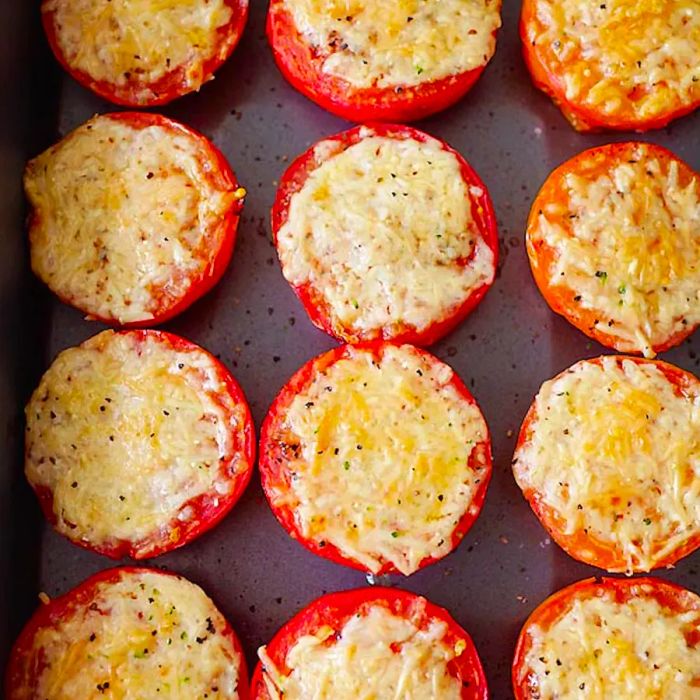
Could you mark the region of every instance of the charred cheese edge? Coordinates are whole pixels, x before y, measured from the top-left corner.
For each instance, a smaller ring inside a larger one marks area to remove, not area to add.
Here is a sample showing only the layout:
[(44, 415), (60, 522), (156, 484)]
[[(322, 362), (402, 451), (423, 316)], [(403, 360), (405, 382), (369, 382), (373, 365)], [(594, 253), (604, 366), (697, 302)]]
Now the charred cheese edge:
[(427, 626), (419, 620), (395, 615), (383, 605), (376, 604), (350, 618), (338, 629), (326, 624), (314, 633), (301, 636), (290, 647), (285, 660), (286, 674), (277, 668), (263, 646), (258, 653), (263, 665), (265, 686), (272, 700), (307, 700), (353, 700), (357, 698), (420, 700), (457, 700), (462, 697), (462, 683), (449, 673), (447, 664), (459, 656), (467, 646), (463, 639), (451, 646), (444, 640), (448, 627), (442, 620), (432, 619)]
[(639, 595), (621, 603), (616, 600), (614, 594), (603, 589), (593, 597), (575, 597), (561, 616), (545, 630), (535, 624), (527, 629), (532, 645), (526, 656), (523, 668), (531, 669), (532, 673), (529, 683), (537, 693), (531, 696), (543, 700), (564, 700), (584, 697), (588, 700), (647, 700), (675, 698), (689, 700), (700, 698), (700, 645), (689, 645), (688, 638), (700, 629), (700, 599), (688, 592), (696, 601), (694, 610), (676, 612), (660, 604), (642, 585)]
[(222, 36), (222, 31), (232, 19), (233, 11), (225, 0), (45, 0), (41, 8), (44, 13), (52, 13), (56, 39), (65, 60), (71, 68), (83, 72), (96, 81), (103, 81), (121, 88), (136, 81), (141, 85), (134, 88), (141, 102), (157, 96), (150, 87), (172, 72), (183, 68), (182, 87), (188, 91), (198, 89), (209, 76), (204, 74), (204, 64), (214, 58), (225, 58), (230, 48), (231, 37)]
[(251, 468), (244, 454), (234, 452), (234, 437), (245, 429), (245, 409), (234, 401), (212, 357), (200, 349), (176, 350), (149, 333), (142, 341), (137, 334), (106, 331), (60, 354), (44, 376), (26, 408), (27, 423), (25, 472), (33, 487), (51, 491), (57, 530), (71, 539), (104, 546), (117, 539), (139, 543), (148, 539), (147, 547), (167, 545), (179, 539), (178, 521), (188, 521), (195, 515), (189, 501), (209, 493), (214, 504), (230, 495), (235, 477)]
[(693, 104), (700, 99), (700, 6), (696, 0), (607, 0), (603, 3), (593, 3), (586, 0), (533, 0), (537, 22), (526, 27), (527, 39), (536, 51), (554, 51), (555, 60), (549, 67), (563, 84), (565, 99), (596, 110), (608, 117), (630, 112), (636, 119), (650, 119)]
[(283, 4), (291, 14), (298, 31), (318, 52), (323, 61), (322, 69), (325, 74), (345, 80), (354, 88), (412, 86), (445, 78), (483, 67), (488, 63), (495, 50), (495, 32), (501, 25), (500, 0), (442, 0), (438, 3), (421, 0), (283, 0)]
[[(406, 576), (415, 571), (426, 557), (442, 557), (454, 548), (450, 537), (461, 518), (474, 507), (472, 501), (481, 481), (487, 476), (486, 456), (478, 445), (489, 438), (483, 414), (451, 385), (453, 370), (435, 359), (428, 360), (410, 346), (388, 346), (378, 361), (368, 350), (348, 348), (348, 355), (315, 375), (308, 386), (295, 395), (286, 409), (277, 430), (299, 445), (299, 450), (288, 459), (286, 469), (292, 474), (291, 487), (272, 486), (271, 501), (277, 507), (291, 507), (303, 537), (316, 543), (331, 544), (371, 572), (378, 572), (387, 561)], [(473, 451), (477, 469), (466, 466)]]
[(30, 232), (32, 269), (57, 295), (91, 314), (124, 323), (150, 320), (183, 299), (194, 281), (204, 276), (220, 247), (225, 233), (220, 223), (235, 200), (241, 198), (245, 191), (214, 184), (209, 172), (217, 166), (196, 136), (158, 125), (136, 127), (109, 116), (98, 116), (90, 120), (29, 163), (25, 175), (25, 189), (34, 210)]
[[(28, 700), (35, 698), (50, 700), (70, 700), (94, 698), (120, 698), (127, 700), (142, 698), (203, 698), (233, 700), (239, 698), (242, 659), (227, 632), (227, 624), (220, 612), (199, 587), (182, 578), (151, 572), (120, 572), (118, 581), (98, 582), (88, 601), (70, 606), (67, 614), (50, 625), (40, 627), (33, 638), (28, 658), (24, 660), (26, 672), (20, 686), (13, 689), (10, 700)], [(36, 679), (31, 680), (31, 669), (41, 668)]]
[(613, 548), (625, 565), (609, 570), (648, 571), (700, 532), (700, 391), (695, 384), (680, 397), (664, 374), (655, 364), (610, 356), (601, 358), (599, 363), (584, 360), (542, 386), (534, 402), (535, 416), (530, 425), (531, 436), (515, 452), (514, 472), (521, 489), (555, 511), (564, 522), (563, 534), (571, 535), (579, 531)]
[(484, 192), (465, 183), (457, 157), (432, 138), (426, 141), (380, 136), (369, 128), (363, 128), (360, 141), (348, 147), (332, 139), (316, 145), (316, 157), (323, 162), (310, 173), (300, 190), (291, 196), (287, 220), (277, 232), (277, 247), (285, 277), (293, 286), (312, 285), (327, 303), (333, 318), (344, 327), (370, 338), (380, 330), (413, 327), (420, 331), (455, 311), (476, 289), (493, 281), (495, 274), (494, 254), (481, 235), (471, 213), (471, 200)]
[(587, 169), (594, 167), (600, 156), (594, 152), (575, 171), (565, 175), (558, 190), (564, 195), (566, 205), (555, 202), (543, 206), (529, 232), (532, 241), (542, 241), (555, 251), (555, 261), (548, 273), (552, 287), (562, 285), (573, 291), (571, 303), (600, 313), (598, 329), (613, 337), (619, 351), (640, 352), (649, 357), (654, 357), (654, 348), (685, 329), (700, 324), (700, 184), (695, 177), (683, 186), (679, 180), (679, 162), (674, 159), (667, 165), (662, 163), (645, 144), (635, 144), (612, 163), (605, 174), (588, 175)]

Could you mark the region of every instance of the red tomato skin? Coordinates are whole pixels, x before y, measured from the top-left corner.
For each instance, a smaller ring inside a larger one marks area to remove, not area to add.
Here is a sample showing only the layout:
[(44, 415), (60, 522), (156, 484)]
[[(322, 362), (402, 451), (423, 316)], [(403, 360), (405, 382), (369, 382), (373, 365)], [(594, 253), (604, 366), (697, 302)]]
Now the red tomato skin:
[[(421, 331), (409, 325), (398, 333), (383, 328), (380, 335), (359, 333), (335, 321), (331, 311), (319, 292), (309, 283), (301, 285), (291, 285), (310, 319), (315, 326), (342, 342), (355, 343), (381, 339), (399, 343), (407, 343), (425, 347), (433, 344), (456, 328), (478, 306), (493, 283), (483, 285), (473, 290), (464, 302), (448, 315), (436, 320)], [(481, 235), (494, 256), (494, 268), (498, 266), (499, 244), (496, 215), (486, 186), (466, 160), (446, 143), (414, 128), (404, 125), (375, 123), (366, 125), (361, 125), (322, 140), (336, 142), (346, 149), (362, 140), (361, 131), (369, 127), (377, 136), (399, 140), (412, 139), (422, 142), (437, 140), (444, 150), (454, 155), (458, 160), (463, 178), (468, 187), (478, 187), (483, 195), (471, 198), (471, 214)], [(271, 222), (274, 244), (278, 246), (278, 232), (287, 221), (292, 197), (301, 190), (311, 173), (324, 162), (315, 156), (316, 143), (293, 162), (282, 177), (271, 212)]]
[[(270, 408), (260, 430), (259, 469), (263, 490), (275, 516), (290, 536), (311, 552), (331, 561), (366, 573), (366, 569), (362, 564), (347, 556), (333, 544), (327, 542), (324, 546), (304, 537), (296, 520), (293, 508), (289, 505), (281, 506), (274, 504), (273, 495), (277, 483), (289, 489), (290, 480), (286, 468), (284, 455), (274, 438), (277, 423), (281, 420), (291, 399), (306, 387), (317, 373), (346, 357), (354, 350), (367, 350), (380, 359), (385, 348), (397, 344), (384, 341), (370, 341), (362, 344), (339, 346), (309, 361), (296, 372), (278, 394)], [(457, 524), (452, 534), (452, 551), (456, 548), (475, 522), (483, 506), (492, 473), (491, 437), (487, 425), (485, 439), (475, 446), (469, 458), (469, 466), (475, 468), (477, 456), (484, 458), (486, 465), (470, 507)], [(476, 405), (476, 401), (462, 381), (455, 373), (451, 382), (459, 394), (471, 404)], [(399, 573), (392, 563), (386, 563), (375, 575)], [(428, 557), (419, 564), (419, 570), (439, 560), (442, 557)], [(437, 360), (426, 351), (414, 348), (422, 357), (432, 361)]]
[[(177, 579), (185, 578), (175, 573), (160, 569), (153, 569), (145, 567), (122, 566), (103, 570), (89, 577), (73, 589), (38, 608), (27, 623), (13, 645), (5, 677), (5, 693), (8, 700), (28, 700), (23, 697), (15, 697), (14, 690), (21, 682), (23, 677), (21, 661), (31, 653), (33, 639), (41, 628), (55, 624), (71, 614), (74, 610), (91, 599), (97, 586), (104, 583), (118, 582), (123, 574), (143, 574), (152, 573), (170, 576)], [(240, 672), (241, 683), (239, 689), (240, 700), (248, 700), (248, 671), (242, 644), (228, 621), (222, 614), (226, 626), (222, 632), (232, 643), (241, 661)], [(33, 669), (33, 680), (38, 669)]]
[[(144, 328), (161, 325), (183, 312), (213, 288), (221, 279), (231, 260), (235, 244), (240, 217), (244, 202), (242, 198), (232, 201), (230, 206), (211, 233), (212, 237), (216, 238), (221, 230), (221, 240), (207, 267), (198, 278), (193, 280), (188, 290), (179, 300), (163, 309), (155, 312), (152, 319), (120, 323), (115, 317), (89, 314), (85, 317), (92, 321), (99, 321), (107, 325), (125, 328)], [(160, 127), (179, 134), (195, 138), (206, 151), (213, 166), (209, 174), (221, 186), (233, 191), (239, 188), (239, 184), (234, 173), (223, 154), (203, 135), (181, 123), (158, 114), (142, 112), (121, 112), (101, 115), (135, 128)], [(86, 313), (75, 301), (60, 294), (55, 294), (62, 302)], [(29, 229), (39, 224), (37, 212), (33, 212), (29, 218)]]
[[(606, 347), (635, 354), (633, 350), (619, 346), (619, 339), (605, 331), (604, 324), (593, 324), (597, 317), (595, 310), (581, 308), (571, 302), (572, 294), (564, 294), (550, 282), (549, 270), (554, 258), (554, 252), (542, 241), (533, 241), (531, 231), (536, 228), (539, 211), (550, 201), (549, 193), (567, 173), (577, 171), (579, 163), (598, 153), (602, 154), (612, 162), (618, 162), (621, 155), (632, 147), (637, 146), (636, 142), (622, 142), (608, 144), (583, 151), (557, 167), (548, 177), (533, 202), (526, 227), (526, 246), (532, 274), (538, 289), (552, 310), (565, 318), (583, 333)], [(700, 179), (700, 174), (694, 172), (692, 168), (669, 150), (656, 144), (644, 143), (660, 162), (667, 163), (672, 160), (679, 163), (682, 177)], [(687, 324), (684, 329), (668, 337), (664, 341), (653, 346), (652, 350), (658, 354), (678, 345), (697, 329), (698, 324)]]
[[(151, 537), (138, 541), (115, 539), (101, 546), (80, 540), (70, 540), (73, 544), (118, 561), (127, 557), (137, 560), (155, 557), (186, 545), (214, 527), (230, 512), (249, 484), (254, 466), (256, 453), (255, 429), (250, 411), (243, 391), (227, 368), (210, 353), (188, 340), (174, 334), (162, 331), (137, 329), (117, 331), (121, 334), (131, 334), (144, 341), (148, 338), (154, 338), (176, 351), (196, 351), (206, 353), (214, 364), (220, 379), (233, 399), (243, 410), (245, 416), (241, 439), (235, 441), (234, 452), (243, 454), (248, 466), (245, 472), (233, 477), (234, 487), (226, 496), (205, 493), (191, 500), (187, 504), (193, 511), (192, 517), (185, 521), (174, 519), (170, 524), (171, 532), (179, 532), (178, 536), (165, 542), (161, 538)], [(53, 508), (53, 494), (48, 488), (32, 486), (45, 516), (52, 526), (57, 523)], [(233, 462), (232, 458), (221, 464), (219, 468), (229, 470)]]
[(552, 99), (562, 112), (565, 117), (577, 131), (595, 133), (608, 130), (644, 132), (663, 128), (671, 122), (696, 110), (700, 104), (700, 100), (655, 116), (646, 118), (628, 118), (620, 116), (604, 115), (601, 111), (567, 99), (563, 82), (558, 74), (546, 65), (528, 39), (527, 30), (529, 23), (535, 21), (535, 0), (523, 0), (520, 22), (520, 35), (524, 60), (530, 73), (533, 84)]
[(267, 18), (267, 35), (278, 67), (288, 82), (299, 92), (332, 114), (353, 122), (379, 121), (388, 122), (407, 122), (419, 120), (444, 110), (456, 103), (474, 86), (487, 65), (441, 79), (412, 86), (354, 88), (345, 80), (323, 73), (321, 62), (312, 48), (297, 30), (292, 16), (285, 8), (282, 0), (271, 0)]
[[(56, 59), (66, 72), (83, 87), (114, 104), (129, 107), (153, 107), (167, 104), (176, 99), (199, 89), (190, 88), (183, 84), (185, 76), (185, 67), (179, 66), (154, 83), (144, 83), (138, 80), (130, 80), (125, 87), (103, 80), (95, 80), (83, 71), (71, 66), (59, 45), (54, 17), (55, 11), (41, 12), (42, 22), (48, 43)], [(228, 44), (224, 54), (211, 57), (202, 64), (203, 84), (212, 79), (215, 73), (228, 59), (238, 44), (247, 23), (249, 6), (248, 0), (225, 0), (226, 4), (233, 9), (231, 20), (218, 31), (221, 45)], [(153, 93), (150, 97), (139, 97), (138, 92), (146, 87)]]
[[(270, 657), (281, 670), (288, 670), (285, 663), (287, 654), (299, 637), (312, 633), (324, 624), (339, 628), (356, 612), (376, 604), (382, 604), (395, 615), (406, 616), (420, 606), (425, 609), (425, 621), (435, 618), (447, 624), (446, 640), (450, 644), (462, 639), (467, 645), (462, 655), (448, 664), (448, 668), (452, 675), (467, 683), (462, 688), (462, 700), (488, 700), (489, 694), (486, 678), (476, 649), (469, 635), (451, 616), (448, 611), (415, 594), (396, 588), (371, 587), (327, 594), (315, 600), (289, 620), (275, 635), (268, 645), (267, 650)], [(251, 681), (251, 700), (271, 700), (263, 679), (262, 664), (258, 662)]]
[[(540, 522), (555, 542), (571, 557), (586, 564), (606, 570), (611, 573), (624, 572), (627, 567), (624, 557), (608, 544), (594, 539), (580, 530), (570, 535), (565, 534), (565, 524), (562, 518), (550, 507), (541, 500), (540, 494), (533, 490), (522, 492)], [(617, 362), (630, 361), (640, 365), (649, 364), (660, 370), (673, 385), (677, 396), (685, 396), (689, 388), (700, 383), (694, 375), (666, 362), (641, 358), (633, 356), (617, 356)], [(700, 547), (700, 535), (696, 535), (661, 559), (656, 562), (654, 568), (671, 568), (675, 563)], [(532, 424), (538, 415), (533, 401), (522, 423), (516, 446), (517, 452), (532, 438)], [(592, 364), (600, 365), (605, 356), (590, 360)], [(568, 370), (563, 371), (555, 379), (565, 374)]]
[(690, 591), (672, 582), (653, 577), (622, 578), (604, 577), (592, 577), (577, 582), (557, 591), (540, 604), (530, 615), (523, 626), (518, 638), (512, 666), (512, 682), (515, 700), (535, 700), (528, 687), (527, 679), (532, 670), (526, 666), (526, 657), (533, 644), (527, 630), (531, 626), (536, 625), (546, 630), (567, 611), (569, 603), (579, 596), (586, 598), (595, 596), (597, 591), (614, 592), (616, 603), (625, 603), (635, 597), (633, 588), (645, 585), (654, 589), (650, 596), (654, 598), (662, 605), (676, 612), (691, 610), (700, 610), (700, 598)]

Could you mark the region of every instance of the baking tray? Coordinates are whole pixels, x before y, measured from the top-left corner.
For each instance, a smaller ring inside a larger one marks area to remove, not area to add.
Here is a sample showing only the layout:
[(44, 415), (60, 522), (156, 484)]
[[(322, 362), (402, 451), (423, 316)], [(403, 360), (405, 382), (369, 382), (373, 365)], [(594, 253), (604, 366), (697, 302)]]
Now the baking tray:
[[(482, 406), (493, 434), (494, 476), (481, 517), (454, 554), (407, 579), (393, 575), (387, 582), (415, 591), (448, 608), (473, 637), (484, 663), (493, 699), (511, 698), (509, 671), (516, 635), (529, 612), (551, 592), (580, 578), (602, 573), (572, 560), (550, 541), (514, 484), (509, 465), (520, 422), (541, 383), (577, 360), (604, 352), (548, 309), (531, 279), (522, 237), (530, 202), (551, 168), (584, 148), (630, 137), (624, 134), (581, 135), (574, 132), (552, 104), (532, 87), (521, 57), (517, 31), (519, 1), (505, 0), (496, 56), (475, 88), (459, 105), (418, 125), (463, 152), (490, 189), (498, 216), (502, 252), (498, 278), (481, 306), (453, 333), (431, 349), (462, 376)], [(0, 195), (0, 418), (4, 439), (0, 477), (2, 653), (37, 604), (36, 593), (59, 594), (112, 562), (72, 545), (46, 527), (21, 472), (21, 409), (38, 377), (56, 353), (103, 330), (37, 288), (29, 273), (22, 224), (21, 170), (25, 160), (94, 114), (115, 109), (62, 74), (46, 50), (39, 23), (38, 2), (0, 1), (2, 100)], [(269, 232), (268, 214), (279, 178), (290, 160), (320, 138), (349, 127), (291, 90), (276, 69), (264, 36), (266, 1), (251, 0), (251, 17), (242, 43), (211, 84), (161, 110), (208, 135), (228, 158), (248, 193), (233, 262), (217, 289), (165, 327), (209, 348), (232, 370), (246, 392), (258, 427), (277, 391), (301, 364), (336, 343), (312, 326), (281, 274)], [(240, 634), (252, 665), (256, 650), (299, 608), (324, 592), (367, 585), (364, 575), (311, 555), (285, 533), (268, 509), (256, 477), (238, 505), (219, 527), (184, 548), (150, 562), (176, 571), (199, 583), (212, 596)], [(700, 113), (640, 138), (664, 144), (700, 170)], [(700, 591), (700, 551), (660, 575)], [(692, 371), (700, 365), (699, 333), (663, 358)]]

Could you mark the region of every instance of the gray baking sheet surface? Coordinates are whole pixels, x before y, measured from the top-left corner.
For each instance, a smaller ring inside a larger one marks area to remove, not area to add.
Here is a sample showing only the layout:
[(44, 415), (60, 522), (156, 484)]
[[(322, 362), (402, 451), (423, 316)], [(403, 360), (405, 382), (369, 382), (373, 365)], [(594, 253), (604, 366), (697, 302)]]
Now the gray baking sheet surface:
[[(458, 329), (431, 349), (457, 371), (478, 399), (493, 433), (494, 474), (483, 512), (455, 553), (409, 578), (391, 577), (390, 583), (412, 590), (447, 608), (472, 635), (484, 664), (493, 699), (512, 698), (509, 675), (513, 648), (520, 627), (531, 610), (557, 588), (601, 571), (575, 562), (551, 542), (514, 484), (510, 464), (520, 422), (541, 383), (576, 361), (605, 351), (551, 312), (532, 282), (522, 238), (530, 203), (548, 173), (561, 162), (589, 146), (631, 138), (629, 134), (582, 135), (574, 132), (550, 101), (532, 87), (521, 57), (517, 31), (519, 2), (506, 0), (496, 56), (472, 92), (457, 106), (417, 125), (448, 142), (466, 157), (490, 189), (498, 217), (501, 251), (498, 278), (482, 304)], [(233, 372), (248, 396), (257, 427), (278, 390), (300, 365), (336, 343), (312, 326), (281, 273), (269, 231), (269, 212), (279, 178), (291, 160), (317, 140), (351, 126), (325, 112), (288, 87), (276, 68), (264, 35), (265, 1), (252, 0), (250, 22), (235, 55), (200, 92), (177, 101), (161, 111), (205, 133), (225, 153), (248, 193), (233, 262), (216, 290), (165, 327), (212, 350)], [(313, 556), (290, 538), (275, 519), (264, 500), (256, 474), (243, 499), (217, 528), (184, 548), (149, 562), (181, 573), (204, 587), (235, 626), (253, 663), (255, 651), (299, 608), (325, 592), (368, 585), (362, 574)], [(90, 574), (114, 564), (108, 560), (74, 546), (45, 527), (42, 536), (39, 588), (53, 595), (64, 592)], [(83, 320), (78, 312), (51, 301), (45, 364), (60, 350), (88, 338), (103, 327)], [(115, 109), (65, 77), (62, 83), (58, 123), (61, 136), (92, 115)], [(667, 146), (700, 170), (700, 113), (639, 138)], [(700, 591), (700, 550), (661, 575)], [(697, 373), (700, 354), (700, 333), (663, 358)]]

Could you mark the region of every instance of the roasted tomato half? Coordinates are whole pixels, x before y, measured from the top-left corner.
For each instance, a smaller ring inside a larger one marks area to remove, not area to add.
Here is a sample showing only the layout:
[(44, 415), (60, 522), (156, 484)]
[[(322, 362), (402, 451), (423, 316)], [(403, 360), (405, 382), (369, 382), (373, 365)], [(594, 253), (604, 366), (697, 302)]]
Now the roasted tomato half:
[(621, 352), (642, 353), (649, 358), (681, 342), (700, 324), (700, 176), (668, 150), (648, 143), (630, 142), (601, 146), (583, 152), (558, 167), (546, 181), (533, 203), (527, 227), (527, 250), (534, 278), (550, 307), (590, 337)]
[(222, 154), (203, 136), (178, 123), (156, 114), (126, 112), (94, 117), (26, 165), (24, 185), (32, 210), (29, 221), (32, 270), (64, 301), (104, 323), (131, 326), (158, 325), (181, 312), (217, 284), (231, 258), (245, 193)]
[(491, 474), (491, 448), (488, 427), (473, 397), (451, 368), (421, 349), (377, 341), (368, 344), (338, 347), (308, 362), (295, 374), (275, 399), (261, 430), (260, 467), (263, 488), (276, 516), (289, 534), (314, 553), (342, 564), (377, 574), (399, 571), (406, 576), (452, 552), (479, 515)]
[(497, 30), (500, 26), (500, 0), (476, 0), (466, 3), (461, 0), (442, 0), (438, 3), (428, 3), (417, 0), (354, 0), (347, 2), (332, 0), (271, 0), (268, 13), (267, 32), (277, 64), (285, 77), (301, 93), (329, 111), (351, 121), (412, 121), (443, 110), (462, 98), (478, 79), (495, 51)]
[(43, 24), (51, 49), (65, 70), (82, 85), (115, 104), (137, 107), (162, 105), (200, 88), (230, 56), (242, 35), (248, 13), (248, 0), (43, 0), (41, 7)]
[(523, 0), (521, 19), (521, 35), (525, 60), (536, 86), (550, 96), (577, 130), (586, 131), (607, 129), (644, 131), (663, 127), (672, 120), (692, 111), (700, 104), (700, 16), (696, 0), (657, 0), (653, 1), (611, 0), (595, 4), (585, 0)]
[(498, 254), (496, 219), (486, 187), (466, 161), (443, 142), (410, 127), (391, 125), (361, 126), (323, 140), (299, 157), (283, 176), (272, 212), (273, 234), (284, 275), (291, 284), (314, 324), (341, 340), (349, 342), (383, 339), (428, 346), (457, 326), (481, 301), (494, 280)]
[(564, 700), (586, 698), (593, 700), (635, 700), (643, 698), (697, 698), (700, 687), (700, 596), (670, 582), (653, 578), (618, 579), (614, 578), (590, 578), (564, 588), (547, 599), (531, 614), (520, 633), (512, 669), (515, 700)]
[(329, 594), (314, 601), (283, 626), (268, 645), (259, 650), (260, 661), (253, 675), (251, 697), (255, 700), (306, 700), (313, 697), (318, 700), (352, 700), (358, 697), (370, 697), (382, 700), (407, 697), (425, 700), (486, 700), (488, 692), (485, 676), (476, 650), (470, 637), (445, 610), (414, 594), (397, 589), (374, 587)]
[(26, 408), (25, 472), (40, 501), (44, 513), (56, 530), (77, 544), (114, 558), (129, 556), (138, 559), (151, 557), (184, 545), (218, 523), (232, 508), (250, 480), (255, 458), (254, 427), (243, 392), (225, 367), (206, 351), (182, 338), (165, 332), (136, 330), (118, 332), (106, 331), (60, 354), (45, 374)]
[(613, 572), (645, 572), (655, 568), (668, 567), (700, 546), (700, 475), (696, 469), (700, 442), (700, 382), (694, 375), (667, 363), (624, 356), (605, 356), (596, 359), (581, 361), (542, 386), (523, 423), (513, 461), (514, 476), (531, 506), (554, 540), (574, 558)]
[(43, 604), (24, 628), (12, 651), (6, 677), (6, 699), (11, 700), (67, 700), (109, 698), (132, 700), (143, 698), (209, 698), (213, 700), (248, 700), (248, 680), (244, 654), (236, 634), (215, 605), (198, 586), (175, 574), (146, 568), (121, 567), (103, 571), (89, 578), (66, 594)]

